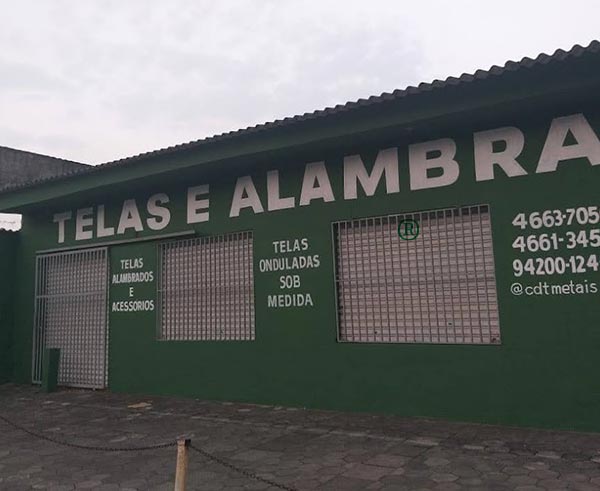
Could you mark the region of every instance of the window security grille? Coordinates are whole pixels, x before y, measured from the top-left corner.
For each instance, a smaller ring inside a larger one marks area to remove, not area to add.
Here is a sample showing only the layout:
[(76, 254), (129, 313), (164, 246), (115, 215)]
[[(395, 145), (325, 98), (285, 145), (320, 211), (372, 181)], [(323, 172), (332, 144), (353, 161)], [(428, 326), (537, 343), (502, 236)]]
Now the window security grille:
[(60, 356), (58, 380), (60, 385), (90, 388), (104, 388), (107, 384), (107, 344), (108, 340), (107, 319), (107, 279), (108, 269), (106, 248), (43, 255), (36, 257), (36, 289), (34, 315), (33, 358), (32, 379), (34, 383), (41, 383), (43, 354), (45, 348), (60, 348)]
[(255, 340), (254, 309), (253, 251), (253, 232), (240, 232), (226, 235), (187, 239), (160, 244), (161, 272), (159, 294), (160, 315), (159, 338), (167, 340)]
[[(489, 206), (483, 205), (459, 208), (438, 210), (339, 222), (333, 224), (336, 253), (336, 283), (338, 299), (338, 339), (344, 342), (485, 344), (500, 343), (500, 336)], [(398, 226), (405, 220), (417, 221), (421, 233), (413, 240), (406, 240), (399, 237)]]

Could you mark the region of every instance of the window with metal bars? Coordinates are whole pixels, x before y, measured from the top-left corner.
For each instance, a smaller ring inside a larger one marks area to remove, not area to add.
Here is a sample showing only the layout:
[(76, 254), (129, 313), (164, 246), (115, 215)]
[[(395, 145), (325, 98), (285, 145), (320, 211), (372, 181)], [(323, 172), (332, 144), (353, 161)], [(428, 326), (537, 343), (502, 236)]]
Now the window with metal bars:
[(253, 260), (253, 232), (240, 232), (223, 235), (179, 240), (160, 244), (159, 327), (159, 338), (165, 340), (255, 340)]
[[(333, 224), (335, 244), (337, 301), (338, 305), (338, 340), (344, 342), (467, 344), (499, 344), (500, 337), (490, 212), (487, 204), (337, 222)], [(406, 221), (417, 224), (412, 229), (420, 228), (417, 238), (403, 237), (398, 228)]]

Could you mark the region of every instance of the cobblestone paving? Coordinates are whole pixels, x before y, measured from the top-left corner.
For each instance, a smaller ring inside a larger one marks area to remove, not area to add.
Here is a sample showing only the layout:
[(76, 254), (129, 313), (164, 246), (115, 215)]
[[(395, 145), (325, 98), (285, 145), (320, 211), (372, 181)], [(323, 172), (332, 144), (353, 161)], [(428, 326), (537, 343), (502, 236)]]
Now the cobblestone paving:
[[(49, 437), (80, 444), (120, 447), (149, 445), (172, 441), (182, 435), (191, 437), (194, 444), (239, 467), (298, 490), (501, 490), (512, 489), (526, 491), (563, 489), (600, 490), (600, 434), (544, 431), (361, 414), (300, 410), (278, 407), (223, 403), (70, 390), (47, 395), (32, 387), (1, 385), (0, 390), (0, 415)], [(176, 451), (174, 447), (141, 452), (111, 452), (89, 451), (62, 446), (35, 438), (0, 421), (0, 489), (15, 490), (27, 489), (170, 490), (173, 486)], [(246, 490), (277, 489), (205, 459), (199, 454), (190, 452), (188, 489), (207, 490)]]

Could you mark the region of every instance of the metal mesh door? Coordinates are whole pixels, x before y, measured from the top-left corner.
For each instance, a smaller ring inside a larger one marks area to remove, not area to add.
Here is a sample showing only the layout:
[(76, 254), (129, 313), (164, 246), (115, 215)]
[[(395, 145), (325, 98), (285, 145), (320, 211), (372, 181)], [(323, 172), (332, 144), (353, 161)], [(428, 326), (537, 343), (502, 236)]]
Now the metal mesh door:
[(39, 383), (42, 377), (42, 360), (44, 348), (61, 348), (58, 381), (60, 385), (90, 388), (104, 388), (107, 384), (107, 277), (108, 269), (106, 248), (99, 248), (80, 251), (67, 252), (38, 256), (36, 260), (36, 286), (34, 332), (33, 381)]
[[(500, 342), (500, 335), (489, 207), (485, 205), (361, 219), (333, 223), (336, 249), (336, 282), (338, 298), (338, 336), (340, 341), (359, 342), (488, 344)], [(420, 232), (412, 241), (399, 236), (399, 225), (407, 220), (418, 225)]]

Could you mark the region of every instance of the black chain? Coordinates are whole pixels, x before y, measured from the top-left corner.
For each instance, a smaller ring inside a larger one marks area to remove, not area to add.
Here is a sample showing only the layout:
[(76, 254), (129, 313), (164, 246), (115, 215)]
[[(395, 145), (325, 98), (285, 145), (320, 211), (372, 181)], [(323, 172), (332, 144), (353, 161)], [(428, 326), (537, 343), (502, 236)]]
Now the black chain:
[(264, 483), (274, 487), (288, 491), (296, 491), (296, 489), (270, 480), (262, 477), (254, 473), (234, 465), (233, 464), (191, 444), (190, 443), (190, 448), (206, 458), (225, 467), (230, 469), (247, 477)]
[[(12, 427), (34, 437), (63, 446), (80, 449), (95, 451), (117, 452), (126, 451), (142, 451), (153, 450), (177, 446), (177, 442), (172, 442), (146, 446), (132, 447), (114, 447), (91, 445), (85, 445), (59, 440), (31, 430), (14, 422), (0, 414), (0, 420)], [(247, 477), (286, 491), (296, 491), (294, 488), (269, 480), (249, 471), (234, 465), (229, 462), (214, 455), (202, 449), (190, 444), (190, 448), (206, 458)]]
[(173, 447), (178, 444), (175, 442), (165, 443), (153, 445), (134, 447), (114, 447), (91, 445), (86, 445), (68, 442), (52, 438), (46, 435), (38, 433), (16, 423), (1, 415), (0, 416), (0, 420), (1, 420), (10, 426), (34, 437), (60, 445), (73, 448), (95, 451), (117, 452), (126, 451), (145, 451)]

